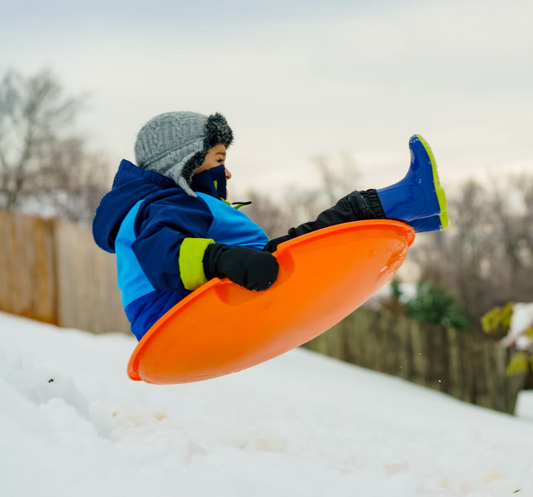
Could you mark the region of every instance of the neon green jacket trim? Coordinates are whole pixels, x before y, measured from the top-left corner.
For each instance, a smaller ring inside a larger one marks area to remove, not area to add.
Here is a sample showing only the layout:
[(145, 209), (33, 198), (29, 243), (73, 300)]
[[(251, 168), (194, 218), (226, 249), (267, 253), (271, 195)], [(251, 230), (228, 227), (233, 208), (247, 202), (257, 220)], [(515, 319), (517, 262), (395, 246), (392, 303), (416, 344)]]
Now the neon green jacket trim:
[(180, 275), (185, 289), (190, 290), (194, 290), (198, 288), (208, 281), (204, 274), (203, 263), (203, 257), (208, 246), (215, 243), (213, 239), (195, 238), (185, 238), (182, 243), (179, 255), (179, 265)]

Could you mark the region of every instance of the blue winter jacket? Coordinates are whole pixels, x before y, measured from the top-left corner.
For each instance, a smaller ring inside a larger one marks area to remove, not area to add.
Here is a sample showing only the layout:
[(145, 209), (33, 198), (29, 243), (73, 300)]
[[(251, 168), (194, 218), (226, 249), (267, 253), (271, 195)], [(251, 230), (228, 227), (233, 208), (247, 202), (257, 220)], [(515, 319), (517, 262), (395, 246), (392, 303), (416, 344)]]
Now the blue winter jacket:
[(225, 202), (226, 182), (224, 166), (215, 167), (193, 176), (192, 187), (197, 196), (190, 196), (172, 180), (155, 172), (144, 170), (123, 159), (114, 180), (112, 190), (104, 196), (97, 210), (93, 225), (93, 236), (98, 246), (108, 252), (117, 254), (118, 284), (122, 294), (122, 302), (133, 332), (139, 341), (155, 322), (182, 299), (206, 281), (202, 264), (203, 254), (210, 243), (221, 243), (233, 246), (241, 246), (262, 250), (269, 240), (264, 231), (244, 214)]

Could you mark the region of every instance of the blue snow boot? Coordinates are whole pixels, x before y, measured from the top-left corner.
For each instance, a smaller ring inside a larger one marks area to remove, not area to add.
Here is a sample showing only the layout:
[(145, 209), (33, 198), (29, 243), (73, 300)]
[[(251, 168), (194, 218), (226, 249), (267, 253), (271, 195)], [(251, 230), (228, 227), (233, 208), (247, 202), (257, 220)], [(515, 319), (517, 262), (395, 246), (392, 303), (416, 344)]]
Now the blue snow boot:
[(421, 230), (426, 231), (445, 230), (448, 226), (447, 205), (444, 191), (440, 185), (435, 158), (427, 142), (419, 135), (414, 135), (409, 142), (409, 146), (411, 153), (411, 164), (406, 176), (399, 182), (383, 189), (377, 190), (377, 194), (381, 203), (386, 218), (400, 221), (411, 224), (411, 221), (437, 216), (441, 228), (437, 228), (437, 219), (425, 223)]
[(449, 225), (447, 212), (443, 212), (442, 214), (433, 216), (426, 218), (422, 218), (411, 221), (408, 223), (417, 233), (428, 232), (441, 231), (447, 228), (443, 227)]

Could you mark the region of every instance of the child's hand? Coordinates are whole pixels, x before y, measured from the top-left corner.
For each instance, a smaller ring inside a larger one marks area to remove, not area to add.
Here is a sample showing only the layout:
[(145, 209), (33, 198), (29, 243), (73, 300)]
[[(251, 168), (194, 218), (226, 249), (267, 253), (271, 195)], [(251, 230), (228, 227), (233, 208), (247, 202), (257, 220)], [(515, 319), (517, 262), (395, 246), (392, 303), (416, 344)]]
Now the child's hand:
[(232, 247), (222, 244), (213, 244), (208, 246), (203, 259), (204, 272), (207, 279), (228, 277), (232, 281), (249, 290), (260, 291), (268, 289), (277, 279), (279, 268), (276, 258), (270, 253), (243, 247)]

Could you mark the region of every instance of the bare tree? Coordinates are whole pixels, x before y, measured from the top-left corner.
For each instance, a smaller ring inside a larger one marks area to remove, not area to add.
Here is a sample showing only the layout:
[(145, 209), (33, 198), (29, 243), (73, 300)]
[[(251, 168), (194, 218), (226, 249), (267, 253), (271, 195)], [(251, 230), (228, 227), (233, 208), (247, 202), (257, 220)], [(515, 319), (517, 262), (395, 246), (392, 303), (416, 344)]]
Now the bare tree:
[(42, 211), (43, 207), (52, 214), (63, 215), (74, 220), (86, 219), (94, 203), (92, 197), (102, 192), (101, 184), (104, 180), (104, 169), (101, 158), (96, 158), (85, 150), (84, 140), (69, 133), (72, 124), (81, 106), (81, 99), (67, 96), (57, 79), (48, 71), (41, 71), (27, 79), (12, 69), (0, 79), (0, 208), (11, 210)]
[(450, 229), (444, 233), (428, 234), (420, 237), (420, 242), (414, 247), (410, 256), (421, 268), (422, 278), (440, 284), (458, 298), (458, 303), (466, 309), (473, 323), (478, 323), (481, 316), (494, 307), (512, 301), (526, 302), (533, 301), (533, 227), (530, 222), (533, 215), (533, 175), (524, 174), (518, 177), (501, 178), (490, 187), (486, 187), (472, 180), (464, 184), (458, 194), (449, 198)]
[(245, 198), (253, 203), (245, 208), (245, 213), (256, 223), (263, 228), (263, 229), (271, 239), (284, 235), (292, 225), (292, 217), (283, 205), (277, 203), (265, 195), (253, 190), (248, 192)]
[(312, 162), (320, 174), (320, 188), (295, 188), (291, 187), (286, 190), (282, 199), (277, 202), (255, 190), (249, 191), (246, 198), (252, 201), (252, 205), (247, 207), (245, 212), (255, 222), (261, 226), (271, 238), (284, 235), (292, 227), (304, 222), (314, 220), (320, 212), (332, 206), (343, 196), (353, 191), (360, 176), (354, 161), (349, 154), (341, 154), (340, 167), (335, 167), (331, 159), (326, 156), (315, 157)]
[(41, 167), (42, 179), (32, 198), (34, 204), (40, 211), (44, 208), (51, 209), (54, 215), (79, 223), (90, 224), (103, 195), (108, 191), (107, 183), (109, 178), (109, 171), (107, 162), (101, 155), (87, 151), (85, 141), (77, 137), (71, 137), (51, 144), (49, 157), (43, 162)]
[(355, 162), (349, 154), (343, 152), (340, 157), (340, 165), (334, 165), (334, 161), (329, 156), (316, 156), (312, 161), (320, 176), (320, 186), (316, 188), (304, 188), (288, 190), (285, 197), (286, 211), (290, 213), (294, 224), (315, 220), (319, 213), (337, 203), (339, 199), (356, 189), (360, 175)]
[(350, 154), (344, 152), (340, 154), (340, 167), (334, 167), (330, 158), (326, 156), (318, 156), (313, 159), (313, 163), (320, 174), (321, 185), (318, 191), (319, 195), (322, 199), (326, 208), (332, 206), (342, 197), (346, 195), (355, 189), (360, 178), (360, 174), (358, 170), (355, 162)]

